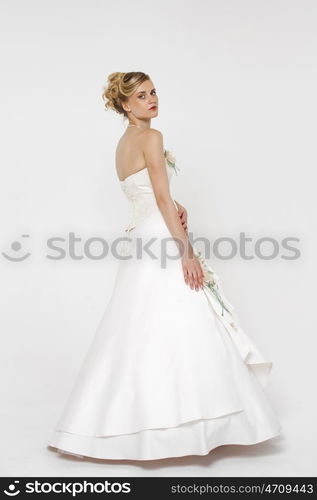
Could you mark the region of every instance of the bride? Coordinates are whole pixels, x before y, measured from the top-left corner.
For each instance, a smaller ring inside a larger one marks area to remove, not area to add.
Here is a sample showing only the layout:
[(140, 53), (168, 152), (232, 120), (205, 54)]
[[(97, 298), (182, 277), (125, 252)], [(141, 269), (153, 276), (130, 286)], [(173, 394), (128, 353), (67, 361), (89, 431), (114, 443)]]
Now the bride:
[[(128, 120), (127, 128), (118, 143), (116, 151), (116, 168), (119, 184), (131, 207), (131, 217), (125, 229), (113, 291), (63, 410), (48, 444), (56, 451), (85, 458), (149, 460), (190, 455), (205, 455), (218, 446), (229, 444), (250, 445), (273, 438), (281, 432), (281, 426), (264, 392), (273, 364), (267, 360), (239, 325), (234, 308), (225, 297), (218, 275), (206, 262), (202, 255), (188, 239), (187, 210), (171, 196), (171, 186), (179, 170), (175, 157), (164, 147), (162, 132), (151, 127), (151, 120), (158, 115), (158, 98), (153, 82), (147, 74), (140, 72), (116, 73), (110, 74), (102, 96), (105, 101), (105, 108), (114, 110)], [(140, 240), (143, 250), (151, 248), (140, 256)]]

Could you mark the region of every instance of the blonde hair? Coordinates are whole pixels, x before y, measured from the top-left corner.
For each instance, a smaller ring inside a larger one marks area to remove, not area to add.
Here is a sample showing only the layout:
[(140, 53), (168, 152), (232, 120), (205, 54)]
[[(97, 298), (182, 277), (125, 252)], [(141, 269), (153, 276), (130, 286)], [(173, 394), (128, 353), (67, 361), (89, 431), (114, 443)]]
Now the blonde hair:
[(149, 75), (142, 72), (129, 72), (125, 73), (119, 72), (109, 74), (107, 84), (104, 88), (102, 98), (105, 102), (105, 110), (111, 109), (120, 114), (123, 114), (127, 119), (128, 115), (122, 106), (122, 102), (126, 101), (135, 91), (139, 85), (145, 81), (150, 79)]

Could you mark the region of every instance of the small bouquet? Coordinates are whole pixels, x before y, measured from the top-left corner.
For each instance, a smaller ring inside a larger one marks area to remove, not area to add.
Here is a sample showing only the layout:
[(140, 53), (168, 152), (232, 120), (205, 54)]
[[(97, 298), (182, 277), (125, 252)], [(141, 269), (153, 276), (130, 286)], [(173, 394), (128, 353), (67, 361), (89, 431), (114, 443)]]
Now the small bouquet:
[[(195, 254), (198, 258), (202, 267), (204, 275), (204, 285), (214, 296), (218, 302), (221, 306), (221, 314), (223, 317), (225, 309), (232, 317), (232, 310), (233, 308), (231, 304), (224, 298), (219, 286), (218, 281), (218, 277), (216, 273), (206, 264), (205, 260), (202, 255), (202, 252), (195, 250)], [(233, 328), (237, 327), (234, 322), (230, 323)]]

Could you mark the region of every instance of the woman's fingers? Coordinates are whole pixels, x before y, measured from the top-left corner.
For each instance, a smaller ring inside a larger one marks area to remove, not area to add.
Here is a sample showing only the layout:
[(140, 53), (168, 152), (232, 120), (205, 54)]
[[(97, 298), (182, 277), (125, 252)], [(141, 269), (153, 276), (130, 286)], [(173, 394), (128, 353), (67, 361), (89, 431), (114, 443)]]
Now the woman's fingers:
[(187, 281), (192, 289), (196, 288), (194, 289), (197, 291), (199, 291), (199, 289), (203, 288), (203, 281), (204, 277), (202, 273), (198, 270), (199, 271), (196, 271), (195, 270), (190, 273), (189, 273)]
[(181, 223), (182, 223), (184, 229), (187, 229), (187, 221), (185, 219), (181, 219)]
[(197, 291), (203, 287), (203, 277), (201, 276), (197, 273), (188, 273), (184, 272), (184, 277), (185, 283), (191, 287), (191, 289), (195, 289)]
[(186, 211), (184, 209), (180, 209), (178, 213), (183, 227), (186, 232), (187, 232), (187, 218)]
[(188, 271), (186, 268), (184, 271), (184, 279), (186, 284), (188, 284)]

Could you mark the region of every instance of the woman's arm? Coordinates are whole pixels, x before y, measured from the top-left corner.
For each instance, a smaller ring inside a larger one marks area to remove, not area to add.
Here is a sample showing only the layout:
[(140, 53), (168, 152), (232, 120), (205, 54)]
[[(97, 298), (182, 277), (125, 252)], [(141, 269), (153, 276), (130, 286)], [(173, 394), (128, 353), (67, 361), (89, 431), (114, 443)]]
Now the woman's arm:
[(156, 201), (168, 228), (180, 251), (182, 258), (185, 282), (190, 284), (191, 288), (195, 287), (197, 291), (203, 284), (203, 273), (199, 261), (193, 252), (193, 248), (184, 229), (169, 190), (169, 185), (164, 154), (163, 139), (161, 132), (155, 129), (146, 129), (143, 133), (142, 142), (143, 152), (146, 166), (147, 166)]
[(164, 154), (163, 139), (161, 132), (155, 129), (146, 129), (143, 135), (143, 150), (146, 166), (147, 166), (153, 189), (157, 203), (171, 234), (176, 240), (176, 242), (181, 251), (181, 255), (185, 254), (191, 257), (193, 256), (193, 250), (188, 238), (182, 226), (178, 213), (175, 208), (169, 189), (169, 185)]

